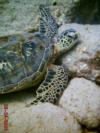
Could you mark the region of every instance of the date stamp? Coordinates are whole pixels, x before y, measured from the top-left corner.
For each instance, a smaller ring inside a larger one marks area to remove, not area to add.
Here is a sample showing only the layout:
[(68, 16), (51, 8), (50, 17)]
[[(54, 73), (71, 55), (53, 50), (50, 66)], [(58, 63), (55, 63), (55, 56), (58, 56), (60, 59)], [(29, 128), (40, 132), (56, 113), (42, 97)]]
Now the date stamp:
[(4, 105), (0, 105), (0, 132), (1, 132), (3, 133), (8, 132), (8, 104), (2, 104)]

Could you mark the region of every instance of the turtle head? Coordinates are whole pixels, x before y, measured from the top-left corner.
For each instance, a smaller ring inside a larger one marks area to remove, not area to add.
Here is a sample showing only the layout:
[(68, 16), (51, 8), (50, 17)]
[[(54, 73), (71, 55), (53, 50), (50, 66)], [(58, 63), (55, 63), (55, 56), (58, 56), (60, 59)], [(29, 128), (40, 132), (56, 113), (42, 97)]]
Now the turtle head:
[(56, 44), (55, 42), (54, 45), (55, 54), (60, 55), (63, 53), (68, 51), (69, 50), (79, 42), (79, 34), (73, 29), (69, 29), (67, 30), (66, 30), (59, 35), (56, 40)]

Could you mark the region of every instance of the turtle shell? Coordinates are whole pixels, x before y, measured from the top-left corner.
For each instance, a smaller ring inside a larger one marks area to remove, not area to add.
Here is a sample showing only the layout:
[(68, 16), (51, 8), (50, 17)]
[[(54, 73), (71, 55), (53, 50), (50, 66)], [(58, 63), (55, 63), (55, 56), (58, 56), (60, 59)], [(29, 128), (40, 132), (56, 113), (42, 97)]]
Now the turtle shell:
[(29, 33), (25, 33), (21, 34), (3, 37), (0, 38), (0, 94), (11, 92), (27, 88), (35, 85), (39, 83), (44, 75), (46, 71), (48, 62), (50, 57), (50, 52), (51, 54), (50, 48), (48, 44), (48, 42), (45, 36), (44, 36), (39, 33), (35, 34)]

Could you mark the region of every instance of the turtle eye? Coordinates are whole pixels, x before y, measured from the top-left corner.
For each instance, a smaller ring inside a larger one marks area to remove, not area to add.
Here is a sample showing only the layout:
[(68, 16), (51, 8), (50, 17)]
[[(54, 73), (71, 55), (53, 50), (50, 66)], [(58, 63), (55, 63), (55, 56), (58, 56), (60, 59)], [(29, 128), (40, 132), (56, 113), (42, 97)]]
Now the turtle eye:
[(69, 31), (67, 36), (70, 38), (74, 39), (78, 39), (78, 36), (75, 31)]
[(75, 34), (75, 32), (69, 32), (68, 35), (69, 37), (73, 37)]

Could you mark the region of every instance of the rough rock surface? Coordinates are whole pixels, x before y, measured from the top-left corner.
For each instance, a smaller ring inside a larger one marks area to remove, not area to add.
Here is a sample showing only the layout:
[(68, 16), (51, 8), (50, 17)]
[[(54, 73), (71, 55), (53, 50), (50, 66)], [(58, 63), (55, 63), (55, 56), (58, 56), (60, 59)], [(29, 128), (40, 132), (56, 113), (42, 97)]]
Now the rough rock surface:
[(67, 24), (60, 27), (59, 32), (60, 33), (66, 29), (70, 28), (74, 28), (80, 35), (80, 41), (78, 45), (72, 49), (73, 50), (69, 52), (60, 58), (59, 63), (62, 64), (67, 67), (72, 71), (76, 73), (76, 76), (84, 77), (93, 81), (98, 82), (96, 83), (100, 84), (100, 25), (89, 25), (71, 24)]
[(98, 126), (100, 123), (100, 88), (96, 85), (90, 81), (87, 80), (83, 78), (76, 78), (72, 80), (67, 88), (64, 93), (60, 100), (60, 106), (64, 108), (64, 109), (68, 111), (76, 117), (79, 122), (89, 128), (93, 128)]
[(21, 31), (28, 29), (35, 30), (37, 30), (39, 25), (39, 16), (38, 5), (41, 4), (49, 5), (51, 9), (52, 13), (55, 17), (57, 21), (59, 24), (64, 23), (70, 23), (74, 22), (79, 23), (90, 23), (95, 24), (100, 23), (100, 14), (99, 16), (100, 8), (100, 2), (97, 0), (92, 0), (90, 3), (90, 0), (85, 0), (87, 1), (81, 0), (42, 0), (28, 0), (30, 1), (24, 0), (0, 0), (0, 36), (2, 36), (10, 34), (14, 34)]
[[(48, 103), (44, 103), (46, 104), (41, 104), (36, 106), (26, 107), (19, 109), (13, 111), (15, 112), (9, 113), (9, 117), (8, 126), (9, 133), (42, 133), (75, 133), (81, 133), (81, 129), (79, 124), (78, 123), (75, 118), (68, 113), (66, 112), (62, 109), (58, 107)], [(10, 111), (10, 108), (9, 109)]]
[[(50, 7), (52, 12), (59, 22), (60, 21), (65, 20), (63, 19), (64, 13), (63, 14), (64, 7), (63, 9), (63, 4), (65, 5), (66, 3), (66, 11), (68, 10), (71, 5), (71, 3), (74, 1), (67, 0), (63, 0), (63, 2), (59, 0), (55, 1), (56, 0), (28, 0), (30, 1), (24, 0), (0, 0), (0, 36), (4, 36), (5, 35), (18, 33), (28, 29), (38, 30), (39, 22), (39, 12), (38, 8), (39, 4), (43, 4), (51, 6)], [(55, 5), (57, 2), (58, 6)]]

